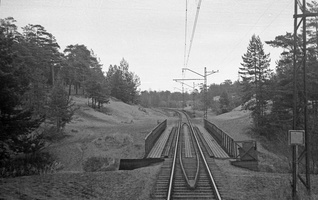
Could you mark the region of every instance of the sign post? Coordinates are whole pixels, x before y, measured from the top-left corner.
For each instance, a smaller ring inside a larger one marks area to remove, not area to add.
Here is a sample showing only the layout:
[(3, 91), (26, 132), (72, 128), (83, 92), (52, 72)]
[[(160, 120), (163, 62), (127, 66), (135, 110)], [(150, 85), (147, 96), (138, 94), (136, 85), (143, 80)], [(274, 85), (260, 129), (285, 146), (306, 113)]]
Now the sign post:
[(293, 153), (293, 157), (292, 155), (293, 161), (293, 165), (292, 163), (293, 169), (293, 178), (292, 193), (293, 199), (297, 199), (297, 177), (299, 172), (298, 171), (298, 147), (299, 145), (304, 146), (305, 144), (305, 131), (303, 130), (289, 130), (288, 133), (288, 143), (291, 147), (292, 145)]

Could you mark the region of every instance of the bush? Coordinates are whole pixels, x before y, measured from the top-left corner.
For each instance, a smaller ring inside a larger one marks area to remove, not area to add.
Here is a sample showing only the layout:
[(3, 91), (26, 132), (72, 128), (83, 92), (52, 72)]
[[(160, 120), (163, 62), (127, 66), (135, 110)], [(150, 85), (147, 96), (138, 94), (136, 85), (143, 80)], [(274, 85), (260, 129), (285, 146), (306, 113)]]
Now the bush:
[(93, 172), (100, 171), (104, 166), (108, 166), (109, 165), (109, 161), (108, 158), (98, 157), (91, 157), (89, 158), (84, 162), (83, 167), (84, 171), (87, 172)]
[(25, 155), (26, 154), (19, 155), (14, 158), (10, 159), (11, 160), (0, 161), (0, 177), (14, 177), (21, 176), (34, 175), (46, 173), (52, 173), (61, 168), (63, 166), (62, 165), (54, 160), (52, 156), (48, 153), (35, 153), (37, 154), (33, 154)]

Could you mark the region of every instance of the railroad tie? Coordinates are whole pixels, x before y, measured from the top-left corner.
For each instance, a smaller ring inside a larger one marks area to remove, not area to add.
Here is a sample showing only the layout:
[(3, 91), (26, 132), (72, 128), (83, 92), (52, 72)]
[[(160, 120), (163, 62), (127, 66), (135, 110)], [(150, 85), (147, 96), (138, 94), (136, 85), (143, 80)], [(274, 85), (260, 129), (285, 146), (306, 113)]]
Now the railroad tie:
[(185, 157), (193, 157), (191, 149), (191, 145), (189, 131), (184, 130), (184, 134), (185, 150)]

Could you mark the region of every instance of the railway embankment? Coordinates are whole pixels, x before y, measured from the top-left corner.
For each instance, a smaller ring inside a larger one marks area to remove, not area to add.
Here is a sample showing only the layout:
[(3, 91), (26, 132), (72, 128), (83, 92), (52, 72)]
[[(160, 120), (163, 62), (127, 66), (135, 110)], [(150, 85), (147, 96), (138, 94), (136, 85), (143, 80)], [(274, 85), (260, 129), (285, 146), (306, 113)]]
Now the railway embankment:
[[(234, 191), (230, 193), (230, 198), (237, 199), (291, 199), (291, 190), (292, 176), (290, 170), (290, 164), (288, 158), (278, 154), (274, 153), (275, 151), (268, 147), (268, 141), (253, 134), (250, 130), (252, 124), (252, 120), (250, 116), (250, 112), (238, 108), (230, 112), (219, 116), (211, 115), (207, 119), (216, 125), (230, 136), (236, 141), (253, 140), (257, 140), (257, 145), (259, 164), (259, 171), (253, 171), (240, 168), (230, 165), (228, 160), (215, 160), (221, 172), (226, 178), (226, 185)], [(302, 199), (318, 199), (318, 175), (311, 175), (312, 196), (310, 197), (306, 194), (305, 189), (299, 181), (299, 193)]]
[[(65, 137), (49, 145), (49, 149), (63, 166), (61, 170), (53, 174), (47, 174), (10, 178), (0, 178), (0, 199), (113, 199), (141, 199), (148, 200), (162, 164), (131, 170), (119, 170), (115, 167), (110, 171), (85, 172), (82, 165), (92, 157), (99, 157), (117, 159), (143, 158), (144, 154), (144, 137), (161, 121), (168, 118), (168, 123), (176, 119), (155, 110), (141, 108), (112, 100), (110, 104), (105, 106), (105, 113), (97, 112), (86, 105), (87, 101), (85, 98), (75, 98), (76, 102), (80, 105), (80, 109), (76, 114), (73, 121), (66, 126)], [(228, 160), (218, 159), (216, 162), (218, 170), (223, 178), (222, 183), (230, 191), (227, 195), (227, 199), (278, 199), (291, 199), (291, 174), (268, 170), (257, 172), (239, 168), (230, 165)], [(220, 116), (209, 116), (209, 119), (233, 137), (239, 140), (248, 139), (252, 136), (246, 135), (247, 125), (250, 123), (248, 113), (236, 111)], [(318, 199), (318, 175), (312, 175), (312, 199)], [(271, 163), (275, 163), (274, 154), (259, 146), (259, 151), (264, 154), (264, 159)], [(300, 186), (301, 195), (306, 196)], [(198, 119), (196, 124), (202, 122), (202, 119)]]
[(155, 110), (143, 108), (136, 105), (129, 105), (111, 98), (110, 103), (103, 106), (103, 110), (99, 111), (93, 109), (87, 105), (87, 99), (80, 97), (72, 97), (79, 107), (74, 116), (73, 121), (66, 126), (64, 136), (48, 144), (46, 150), (52, 154), (61, 167), (54, 173), (31, 176), (4, 178), (0, 178), (0, 199), (116, 199), (149, 199), (151, 188), (160, 166), (157, 165), (129, 171), (122, 170), (118, 170), (120, 159), (136, 159), (144, 157), (144, 139), (149, 132), (156, 126), (158, 122), (168, 118), (167, 116)]

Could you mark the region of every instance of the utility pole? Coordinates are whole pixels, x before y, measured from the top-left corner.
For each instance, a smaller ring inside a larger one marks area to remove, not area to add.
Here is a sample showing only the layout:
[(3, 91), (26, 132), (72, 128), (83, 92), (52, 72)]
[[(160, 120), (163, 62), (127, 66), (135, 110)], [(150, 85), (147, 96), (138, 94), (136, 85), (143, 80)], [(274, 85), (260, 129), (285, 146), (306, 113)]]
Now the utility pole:
[[(211, 70), (213, 71), (207, 71), (205, 66), (204, 70), (204, 74), (203, 75), (188, 68), (182, 68), (182, 71), (187, 70), (200, 76), (203, 77), (204, 83), (203, 87), (204, 103), (204, 119), (207, 119), (207, 76), (211, 75), (220, 71), (216, 70), (218, 71)], [(189, 79), (192, 80), (196, 80), (194, 79)], [(185, 78), (184, 80), (186, 80)]]
[(195, 88), (195, 84), (193, 81), (193, 116), (195, 119), (195, 95), (197, 90)]
[(185, 101), (184, 94), (184, 87), (183, 83), (181, 83), (182, 85), (182, 110), (184, 110)]
[[(309, 195), (311, 191), (310, 178), (310, 160), (309, 153), (310, 155), (309, 146), (309, 137), (307, 120), (308, 116), (307, 109), (308, 105), (306, 73), (307, 73), (306, 65), (307, 59), (307, 47), (306, 28), (307, 30), (306, 21), (307, 17), (317, 17), (318, 13), (311, 13), (307, 10), (306, 5), (306, 0), (303, 0), (302, 3), (298, 0), (294, 0), (294, 50), (293, 61), (294, 73), (294, 77), (293, 109), (293, 129), (296, 130), (300, 128), (299, 125), (300, 124), (299, 119), (301, 119), (297, 110), (298, 101), (303, 101), (303, 111), (304, 109), (303, 124), (304, 129), (297, 132), (304, 131), (304, 149), (298, 158), (298, 145), (292, 145), (293, 161), (293, 182), (292, 195), (293, 199), (297, 199), (297, 183), (298, 177), (306, 188)], [(297, 71), (298, 65), (297, 61), (301, 60), (303, 75), (303, 86), (304, 96), (302, 99), (298, 99), (297, 77), (298, 69)], [(306, 172), (305, 181), (301, 176), (298, 171), (299, 164), (305, 157)], [(297, 31), (302, 23), (302, 30), (302, 46), (297, 46), (298, 42)], [(302, 14), (298, 14), (298, 10), (301, 10)], [(297, 54), (297, 50), (303, 51)], [(298, 24), (298, 18), (302, 18), (301, 19)], [(300, 59), (296, 58), (300, 57)]]
[(183, 106), (185, 102), (184, 95), (184, 85), (186, 85), (190, 87), (193, 87), (189, 85), (188, 85), (181, 81), (197, 80), (204, 80), (202, 79), (186, 79), (182, 78), (184, 79), (173, 79), (173, 80), (182, 84), (182, 88), (181, 92), (182, 90), (182, 95), (183, 101), (182, 110), (184, 110), (184, 107)]
[[(195, 110), (194, 112), (195, 108), (194, 109), (195, 102), (195, 95), (194, 97), (195, 93), (195, 86), (196, 86), (194, 82), (193, 81), (193, 86), (187, 84), (181, 81), (184, 80), (190, 80), (188, 79), (175, 79), (173, 80), (182, 84), (182, 86), (185, 85), (191, 88), (192, 88), (193, 104), (192, 108), (193, 110), (193, 117), (195, 114)], [(184, 97), (183, 99), (183, 104), (184, 102)], [(197, 80), (196, 78), (195, 80)]]

